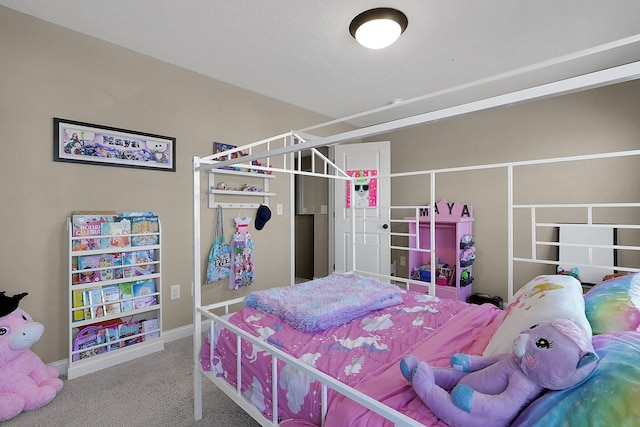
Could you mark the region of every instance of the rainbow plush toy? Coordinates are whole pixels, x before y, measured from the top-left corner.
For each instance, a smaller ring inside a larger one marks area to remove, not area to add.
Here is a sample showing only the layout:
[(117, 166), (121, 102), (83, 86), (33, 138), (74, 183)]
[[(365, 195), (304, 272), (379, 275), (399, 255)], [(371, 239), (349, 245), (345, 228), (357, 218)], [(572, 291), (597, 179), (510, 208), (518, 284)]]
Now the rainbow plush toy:
[(37, 409), (49, 403), (55, 397), (64, 384), (58, 377), (58, 372), (55, 368), (45, 365), (39, 357), (30, 350), (31, 345), (38, 341), (44, 330), (43, 325), (33, 321), (30, 315), (18, 306), (20, 300), (28, 294), (22, 293), (8, 298), (4, 292), (0, 292), (0, 422), (11, 419), (23, 411), (29, 411)]
[(430, 367), (426, 362), (420, 362), (413, 356), (406, 356), (400, 363), (401, 372), (413, 387), (417, 395), (436, 416), (453, 427), (497, 427), (508, 426), (518, 413), (546, 389), (559, 390), (571, 387), (585, 380), (596, 367), (598, 358), (590, 341), (583, 330), (570, 320), (561, 319), (543, 322), (524, 331), (514, 339), (513, 353), (494, 356), (477, 356), (455, 353), (451, 358), (451, 368)]

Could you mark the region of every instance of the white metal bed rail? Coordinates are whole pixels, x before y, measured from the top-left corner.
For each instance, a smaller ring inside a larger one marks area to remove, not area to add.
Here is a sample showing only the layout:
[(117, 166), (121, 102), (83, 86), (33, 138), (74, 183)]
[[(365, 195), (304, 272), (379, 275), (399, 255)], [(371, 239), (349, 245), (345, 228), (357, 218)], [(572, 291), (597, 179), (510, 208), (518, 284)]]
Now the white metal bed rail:
[[(587, 262), (572, 262), (573, 267), (588, 267), (606, 270), (630, 272), (639, 272), (640, 268), (624, 267), (615, 263), (609, 264), (595, 264), (593, 260), (593, 249), (616, 249), (632, 251), (640, 251), (640, 246), (635, 245), (607, 244), (595, 244), (575, 243), (543, 240), (537, 239), (537, 230), (561, 226), (569, 228), (581, 227), (614, 229), (640, 230), (640, 221), (635, 224), (615, 224), (594, 222), (593, 217), (594, 210), (602, 208), (618, 208), (622, 209), (635, 208), (640, 208), (640, 203), (560, 203), (556, 204), (521, 204), (513, 205), (513, 210), (526, 210), (530, 213), (531, 257), (513, 257), (513, 261), (522, 262), (560, 266), (562, 261), (538, 258), (537, 246), (564, 247), (573, 247), (586, 248), (588, 255)], [(586, 210), (586, 221), (570, 223), (564, 222), (537, 222), (537, 213), (539, 209), (551, 210), (574, 208)]]
[[(237, 327), (225, 319), (209, 311), (216, 309), (224, 309), (225, 313), (229, 313), (229, 306), (242, 302), (243, 298), (197, 308), (198, 313), (211, 321), (210, 334), (214, 334), (215, 328), (224, 328), (229, 330), (237, 336), (236, 362), (237, 372), (237, 385), (233, 393), (235, 395), (234, 400), (245, 409), (251, 406), (255, 410), (252, 403), (241, 394), (241, 384), (242, 354), (240, 346), (241, 340), (245, 340), (266, 353), (272, 356), (272, 380), (273, 400), (272, 404), (273, 418), (269, 423), (263, 425), (278, 426), (277, 387), (278, 381), (276, 368), (278, 360), (294, 367), (322, 385), (323, 426), (327, 408), (327, 390), (331, 389), (389, 420), (399, 427), (424, 427), (424, 425), (389, 407), (361, 392), (352, 388), (330, 376), (314, 368), (267, 343), (262, 339), (251, 334)], [(210, 335), (210, 360), (212, 360), (214, 348), (214, 338)], [(212, 380), (215, 375), (209, 374), (198, 365), (197, 369), (200, 373), (204, 373)], [(266, 420), (261, 412), (259, 416)], [(260, 418), (255, 419), (262, 424)]]
[[(365, 138), (446, 119), (495, 108), (543, 99), (548, 97), (561, 95), (631, 80), (640, 77), (640, 61), (637, 61), (603, 70), (537, 86), (484, 99), (398, 119), (386, 122), (315, 139), (305, 141), (300, 144), (290, 144), (274, 149), (269, 149), (271, 155), (278, 155), (291, 153), (303, 149), (309, 149), (341, 143), (361, 140)], [(280, 138), (294, 135), (293, 131), (240, 147), (256, 146)], [(245, 159), (249, 161), (266, 157), (265, 153), (252, 153)], [(203, 164), (207, 163), (209, 168), (216, 167), (215, 162), (210, 161), (213, 156), (203, 157)], [(220, 166), (229, 166), (239, 162), (235, 160), (220, 161)], [(328, 124), (345, 122), (345, 118), (327, 123)], [(303, 129), (303, 131), (317, 129), (320, 125)]]

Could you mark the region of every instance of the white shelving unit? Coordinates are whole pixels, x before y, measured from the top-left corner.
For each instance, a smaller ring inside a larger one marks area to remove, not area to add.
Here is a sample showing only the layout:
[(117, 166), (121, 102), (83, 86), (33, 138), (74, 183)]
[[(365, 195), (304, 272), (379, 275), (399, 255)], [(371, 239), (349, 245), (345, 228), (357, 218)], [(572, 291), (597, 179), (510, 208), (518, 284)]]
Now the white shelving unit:
[[(460, 245), (462, 236), (472, 234), (472, 228), (473, 218), (455, 218), (451, 219), (442, 219), (435, 221), (435, 255), (453, 269), (453, 275), (450, 285), (436, 278), (436, 297), (455, 299), (466, 301), (472, 293), (471, 280), (463, 279), (463, 272), (467, 271), (470, 276), (472, 269), (472, 264), (461, 265), (460, 255), (463, 251)], [(418, 248), (423, 251), (409, 250), (408, 266), (410, 275), (414, 268), (431, 263), (431, 256), (429, 240), (432, 224), (430, 218), (421, 216), (416, 224), (415, 217), (408, 217), (404, 219), (409, 221), (409, 248)], [(423, 291), (421, 287), (409, 286), (413, 290)]]
[[(158, 236), (158, 244), (143, 246), (133, 246), (86, 250), (74, 250), (74, 241), (87, 238), (87, 236), (73, 237), (71, 218), (67, 218), (68, 242), (68, 254), (69, 344), (67, 378), (71, 379), (165, 349), (162, 337), (161, 227), (158, 223), (158, 233), (133, 234), (129, 236)], [(82, 305), (74, 304), (74, 294), (80, 291), (83, 295), (90, 289), (102, 289), (131, 282), (135, 282), (152, 281), (155, 285), (155, 293), (145, 294), (145, 297), (155, 297), (155, 304), (137, 308), (132, 302), (136, 299), (118, 297), (118, 300), (110, 303), (131, 303), (134, 309), (108, 314), (105, 302), (93, 304), (84, 297)], [(101, 329), (106, 325), (114, 325), (136, 321), (147, 321), (157, 319), (157, 327), (149, 322), (144, 325), (153, 326), (148, 330), (139, 331), (125, 337), (120, 336), (110, 341), (100, 340), (81, 349), (74, 348), (74, 340), (84, 329), (93, 327)], [(153, 254), (153, 261), (121, 265), (103, 266), (81, 270), (78, 266), (79, 257), (98, 255), (124, 254), (139, 251), (148, 251)], [(112, 279), (82, 283), (80, 271), (89, 274), (101, 274)], [(141, 268), (149, 269), (149, 274), (129, 276), (117, 274), (117, 270)], [(95, 310), (102, 305), (103, 315), (97, 316)], [(111, 237), (113, 236), (90, 236), (94, 238)], [(91, 314), (90, 318), (85, 318), (87, 310)]]
[[(208, 172), (208, 180), (209, 208), (215, 208), (219, 206), (226, 208), (258, 208), (260, 204), (269, 205), (269, 197), (274, 197), (276, 193), (269, 192), (269, 180), (275, 178), (275, 175), (270, 174), (242, 171), (222, 169)], [(227, 182), (222, 179), (216, 182), (216, 175), (230, 176), (228, 186), (231, 188), (237, 188), (244, 184), (261, 186), (261, 191), (245, 191), (229, 189), (217, 189), (218, 182)], [(245, 197), (257, 198), (258, 197), (262, 198), (261, 203), (254, 203), (238, 202), (233, 199), (239, 199), (244, 200)], [(216, 195), (221, 196), (216, 201)]]

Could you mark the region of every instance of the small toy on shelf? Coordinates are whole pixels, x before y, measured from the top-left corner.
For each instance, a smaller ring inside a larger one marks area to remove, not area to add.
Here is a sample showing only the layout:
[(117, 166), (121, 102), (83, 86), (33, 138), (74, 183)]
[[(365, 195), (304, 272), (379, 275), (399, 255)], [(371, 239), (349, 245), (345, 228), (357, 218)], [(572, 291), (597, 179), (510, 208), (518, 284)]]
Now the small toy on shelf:
[[(438, 260), (436, 260), (436, 266), (435, 270), (436, 276), (436, 284), (444, 286), (449, 284), (454, 273), (447, 263), (442, 263)], [(411, 274), (411, 279), (418, 280), (427, 282), (431, 281), (431, 264), (424, 264), (424, 265), (414, 268)]]
[(39, 357), (30, 350), (31, 345), (38, 341), (44, 331), (44, 325), (34, 322), (29, 314), (18, 306), (20, 300), (28, 294), (23, 293), (8, 297), (3, 290), (0, 294), (0, 422), (8, 420), (25, 411), (30, 411), (40, 408), (53, 400), (64, 384), (58, 377), (58, 371), (53, 367), (45, 365)]
[(463, 267), (467, 267), (471, 265), (472, 265), (475, 260), (476, 256), (476, 250), (474, 246), (473, 246), (466, 249), (462, 250), (460, 257), (460, 266)]
[(471, 234), (466, 234), (461, 237), (460, 245), (460, 249), (467, 249), (471, 247), (475, 244), (473, 237)]
[(469, 270), (465, 268), (461, 273), (461, 281), (460, 285), (463, 286), (467, 286), (473, 282), (474, 278)]
[[(272, 171), (261, 169), (250, 169), (250, 171), (255, 173), (262, 174), (270, 174), (273, 172)], [(258, 166), (262, 167), (263, 165), (259, 162), (257, 160), (253, 160), (252, 162), (251, 160), (251, 165)], [(265, 167), (272, 167), (269, 165), (265, 165)]]

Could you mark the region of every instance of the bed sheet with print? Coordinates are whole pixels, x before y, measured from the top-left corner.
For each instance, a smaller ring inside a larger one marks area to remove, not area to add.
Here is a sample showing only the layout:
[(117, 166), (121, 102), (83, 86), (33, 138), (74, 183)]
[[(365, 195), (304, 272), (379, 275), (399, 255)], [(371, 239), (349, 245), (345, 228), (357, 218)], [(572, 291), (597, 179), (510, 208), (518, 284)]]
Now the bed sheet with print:
[[(406, 354), (427, 355), (432, 362), (446, 367), (450, 355), (457, 351), (473, 354), (481, 354), (500, 322), (503, 312), (491, 304), (475, 305), (456, 300), (435, 298), (422, 293), (399, 290), (401, 302), (388, 307), (371, 311), (346, 323), (333, 326), (314, 333), (304, 332), (292, 326), (280, 316), (247, 306), (231, 316), (229, 322), (349, 386), (371, 384), (362, 389), (366, 395), (375, 387), (379, 389), (374, 395), (387, 391), (394, 396), (386, 403), (414, 418), (417, 413), (424, 412), (424, 407), (399, 372), (399, 361)], [(278, 420), (303, 420), (314, 425), (322, 425), (321, 384), (294, 368), (278, 361), (277, 385), (272, 382), (272, 357), (246, 340), (241, 340), (241, 392), (270, 420), (273, 415), (272, 387), (278, 387)], [(237, 344), (236, 333), (218, 326), (213, 331), (213, 352), (206, 343), (200, 356), (203, 367), (226, 379), (235, 388), (238, 384)], [(371, 425), (369, 420), (360, 423), (343, 417), (344, 425)], [(328, 394), (328, 408), (332, 406), (338, 395), (331, 389)]]

